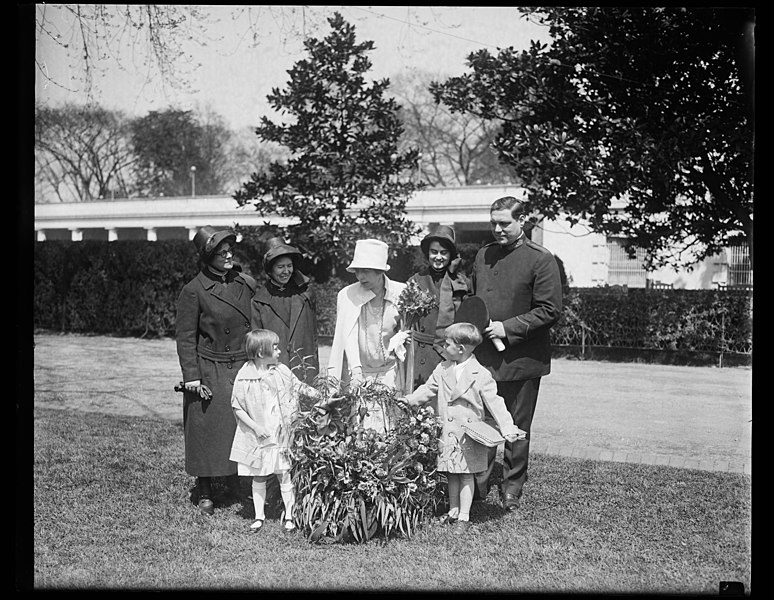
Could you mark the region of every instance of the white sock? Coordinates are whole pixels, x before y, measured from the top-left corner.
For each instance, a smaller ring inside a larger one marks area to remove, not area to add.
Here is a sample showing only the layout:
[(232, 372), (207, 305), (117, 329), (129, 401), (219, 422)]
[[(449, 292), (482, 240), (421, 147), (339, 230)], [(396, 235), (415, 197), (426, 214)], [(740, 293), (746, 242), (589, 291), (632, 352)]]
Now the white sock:
[(460, 479), (458, 474), (449, 474), (447, 478), (449, 497), (449, 505), (450, 509), (448, 514), (452, 518), (457, 518), (460, 508), (460, 500), (459, 496), (460, 488)]
[(472, 503), (473, 492), (474, 488), (474, 477), (470, 474), (465, 474), (460, 476), (460, 492), (459, 490), (460, 505), (459, 520), (464, 521), (469, 521), (469, 514)]
[(285, 513), (284, 520), (293, 520), (293, 512), (295, 499), (293, 486), (289, 472), (285, 472), (280, 478), (280, 491), (284, 503)]
[(254, 478), (252, 483), (253, 501), (255, 512), (255, 520), (265, 520), (265, 515), (264, 511), (267, 487), (265, 481), (258, 481)]

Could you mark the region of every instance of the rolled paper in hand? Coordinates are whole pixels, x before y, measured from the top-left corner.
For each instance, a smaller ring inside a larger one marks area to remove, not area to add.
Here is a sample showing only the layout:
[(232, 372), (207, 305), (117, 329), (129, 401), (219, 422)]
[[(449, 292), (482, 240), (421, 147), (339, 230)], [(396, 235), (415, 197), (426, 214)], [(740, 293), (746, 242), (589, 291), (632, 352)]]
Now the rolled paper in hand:
[[(492, 337), (491, 340), (496, 349), (500, 352), (503, 352), (505, 348), (504, 344), (501, 338), (497, 337)], [(490, 323), (491, 325), (491, 320)]]

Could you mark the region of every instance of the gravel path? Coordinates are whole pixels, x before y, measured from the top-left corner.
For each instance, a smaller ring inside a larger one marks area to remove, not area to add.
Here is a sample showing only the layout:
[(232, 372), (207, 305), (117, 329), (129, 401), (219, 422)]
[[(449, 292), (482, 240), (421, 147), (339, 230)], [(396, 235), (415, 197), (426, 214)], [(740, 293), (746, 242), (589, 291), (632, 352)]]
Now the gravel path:
[[(584, 458), (665, 465), (751, 474), (752, 368), (689, 367), (555, 359), (550, 376), (543, 377), (532, 433), (532, 451)], [(34, 339), (34, 406), (157, 418), (182, 421), (182, 396), (172, 390), (181, 377), (173, 340), (144, 340), (95, 336), (35, 334)], [(327, 364), (330, 347), (320, 347), (320, 364)]]

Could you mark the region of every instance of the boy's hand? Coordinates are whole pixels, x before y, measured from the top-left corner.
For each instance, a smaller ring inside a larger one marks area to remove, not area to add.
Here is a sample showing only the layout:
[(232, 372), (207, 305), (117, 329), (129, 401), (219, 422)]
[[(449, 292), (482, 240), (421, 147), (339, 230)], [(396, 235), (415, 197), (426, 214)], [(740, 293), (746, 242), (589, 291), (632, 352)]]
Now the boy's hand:
[(526, 439), (527, 432), (523, 431), (517, 427), (515, 429), (507, 434), (503, 435), (504, 439), (509, 442), (512, 442), (520, 440)]

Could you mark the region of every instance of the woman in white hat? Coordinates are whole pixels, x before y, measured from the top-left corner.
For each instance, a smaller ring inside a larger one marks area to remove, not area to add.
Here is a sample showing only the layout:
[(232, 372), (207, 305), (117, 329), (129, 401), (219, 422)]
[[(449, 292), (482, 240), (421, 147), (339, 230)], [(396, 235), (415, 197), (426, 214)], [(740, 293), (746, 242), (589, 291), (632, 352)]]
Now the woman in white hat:
[[(336, 322), (328, 366), (328, 376), (354, 385), (370, 379), (391, 387), (402, 388), (401, 370), (397, 355), (404, 355), (407, 332), (399, 332), (399, 314), (397, 308), (398, 299), (406, 284), (390, 280), (386, 275), (391, 267), (387, 264), (388, 248), (387, 243), (374, 239), (357, 240), (353, 260), (346, 270), (355, 274), (358, 281), (342, 289), (337, 296)], [(364, 425), (379, 430), (384, 430), (389, 427), (384, 415), (378, 410), (371, 410)]]
[(197, 479), (197, 488), (193, 499), (203, 513), (210, 515), (214, 512), (212, 477), (225, 477), (230, 495), (242, 498), (236, 464), (229, 458), (237, 422), (230, 403), (235, 375), (247, 359), (244, 347), (245, 334), (251, 330), (251, 301), (257, 286), (253, 278), (243, 273), (233, 260), (236, 241), (236, 234), (229, 229), (204, 226), (194, 235), (193, 242), (199, 254), (200, 272), (183, 287), (178, 299), (176, 318), (176, 346), (185, 387), (183, 409), (184, 421), (185, 471)]

